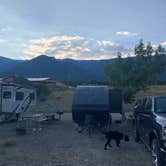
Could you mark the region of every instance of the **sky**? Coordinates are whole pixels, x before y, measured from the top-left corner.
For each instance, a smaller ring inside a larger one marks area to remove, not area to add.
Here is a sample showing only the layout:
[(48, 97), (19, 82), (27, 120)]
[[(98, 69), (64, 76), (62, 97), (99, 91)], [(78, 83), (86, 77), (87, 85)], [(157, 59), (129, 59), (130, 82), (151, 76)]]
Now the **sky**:
[(116, 57), (117, 52), (122, 52), (123, 56), (133, 55), (133, 49), (140, 39), (143, 39), (145, 43), (150, 41), (154, 47), (159, 44), (166, 46), (166, 0), (0, 0), (0, 13), (1, 17), (0, 24), (0, 56), (16, 59), (30, 59), (43, 54), (57, 58), (88, 59), (107, 59)]

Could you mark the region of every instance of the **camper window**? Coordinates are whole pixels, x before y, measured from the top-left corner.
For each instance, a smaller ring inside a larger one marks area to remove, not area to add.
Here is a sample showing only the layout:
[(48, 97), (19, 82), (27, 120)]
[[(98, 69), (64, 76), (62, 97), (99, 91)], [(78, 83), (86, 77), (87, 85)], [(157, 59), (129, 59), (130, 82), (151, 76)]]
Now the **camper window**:
[(22, 92), (16, 92), (16, 100), (23, 100), (24, 98), (24, 93)]
[(3, 94), (3, 98), (6, 99), (10, 99), (11, 97), (11, 91), (4, 91)]
[(35, 99), (35, 94), (34, 93), (30, 93), (30, 99), (33, 100)]

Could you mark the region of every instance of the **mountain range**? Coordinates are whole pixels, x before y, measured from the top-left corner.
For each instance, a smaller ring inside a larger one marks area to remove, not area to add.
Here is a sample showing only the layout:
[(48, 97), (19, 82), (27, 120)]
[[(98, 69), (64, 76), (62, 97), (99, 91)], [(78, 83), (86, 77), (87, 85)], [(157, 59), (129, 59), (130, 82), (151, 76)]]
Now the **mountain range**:
[(23, 62), (24, 61), (18, 60), (16, 60), (4, 57), (0, 56), (0, 73), (2, 73), (9, 70), (19, 64)]
[[(105, 75), (103, 70), (106, 63), (112, 63), (113, 60), (83, 60), (77, 61), (79, 60), (65, 59), (56, 59), (53, 57), (49, 57), (45, 55), (41, 55), (31, 60), (22, 61), (14, 60), (10, 59), (10, 63), (8, 61), (8, 65), (6, 62), (3, 66), (2, 63), (4, 63), (4, 57), (0, 58), (0, 77), (4, 77), (12, 75), (14, 75), (26, 77), (50, 77), (50, 78), (62, 81), (87, 81), (91, 80), (104, 81), (108, 79)], [(9, 60), (7, 57), (5, 61)], [(8, 66), (5, 68), (5, 64)]]
[[(49, 57), (45, 55), (42, 55), (37, 57), (30, 60), (25, 60), (25, 61), (9, 59), (9, 58), (0, 57), (0, 77), (4, 77), (14, 75), (26, 77), (49, 77), (56, 80), (68, 82), (83, 81), (107, 81), (108, 79), (106, 75), (104, 73), (104, 66), (107, 64), (111, 64), (113, 63), (115, 59), (101, 60), (84, 60), (62, 59), (57, 59), (53, 57)], [(166, 71), (163, 76), (162, 74), (162, 80), (164, 77), (166, 81)]]

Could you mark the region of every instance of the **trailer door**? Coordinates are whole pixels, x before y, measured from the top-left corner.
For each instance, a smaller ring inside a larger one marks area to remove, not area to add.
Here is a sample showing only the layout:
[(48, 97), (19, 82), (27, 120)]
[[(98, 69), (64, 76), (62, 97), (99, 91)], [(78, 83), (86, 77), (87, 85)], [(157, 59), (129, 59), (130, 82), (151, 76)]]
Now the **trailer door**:
[(14, 110), (12, 108), (14, 99), (13, 88), (12, 86), (2, 86), (2, 112), (5, 113), (10, 113)]
[(109, 98), (110, 104), (109, 102), (110, 108), (110, 112), (113, 113), (121, 113), (122, 114), (123, 113), (122, 110), (123, 112), (122, 107), (122, 94), (120, 90), (111, 90), (113, 89), (109, 90)]

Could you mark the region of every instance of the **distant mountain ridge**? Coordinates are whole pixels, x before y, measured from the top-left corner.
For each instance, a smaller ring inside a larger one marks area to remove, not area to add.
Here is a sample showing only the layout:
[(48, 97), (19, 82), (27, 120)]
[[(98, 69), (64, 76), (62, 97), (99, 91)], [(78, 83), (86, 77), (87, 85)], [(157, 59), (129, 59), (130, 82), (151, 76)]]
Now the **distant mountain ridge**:
[[(56, 80), (68, 82), (83, 81), (107, 81), (108, 79), (106, 75), (104, 73), (104, 67), (107, 63), (111, 65), (114, 61), (116, 59), (100, 60), (84, 60), (62, 59), (56, 59), (53, 57), (49, 57), (45, 55), (42, 55), (37, 57), (30, 60), (22, 61), (13, 60), (9, 59), (4, 59), (0, 57), (0, 68), (1, 70), (1, 66), (6, 66), (4, 65), (8, 64), (8, 67), (4, 67), (2, 71), (1, 73), (0, 71), (0, 77), (4, 77), (14, 75), (26, 77), (49, 77)], [(164, 72), (161, 78), (166, 81), (166, 72)], [(1, 64), (4, 63), (3, 65)]]
[(6, 71), (9, 70), (19, 64), (23, 62), (22, 60), (16, 60), (4, 57), (0, 56), (0, 74), (1, 74)]
[(35, 58), (31, 60), (25, 61), (6, 71), (2, 74), (0, 74), (2, 77), (12, 75), (14, 75), (26, 77), (50, 77), (50, 78), (62, 81), (76, 81), (91, 80), (89, 79), (93, 78), (93, 74), (85, 69), (76, 64), (74, 60), (58, 60), (52, 57), (44, 56), (46, 55), (42, 55), (40, 56)]

